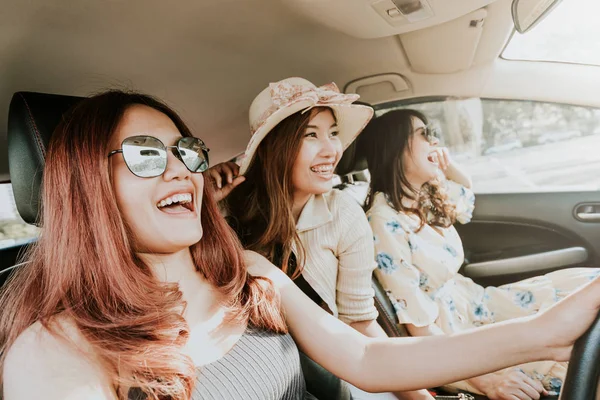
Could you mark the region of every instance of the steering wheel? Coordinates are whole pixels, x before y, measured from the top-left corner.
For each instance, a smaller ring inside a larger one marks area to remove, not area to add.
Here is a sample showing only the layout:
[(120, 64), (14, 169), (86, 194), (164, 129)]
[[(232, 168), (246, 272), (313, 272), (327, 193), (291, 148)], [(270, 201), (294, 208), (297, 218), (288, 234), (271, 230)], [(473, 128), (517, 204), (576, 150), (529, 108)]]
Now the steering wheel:
[(600, 313), (595, 321), (586, 333), (576, 341), (570, 359), (567, 373), (563, 387), (561, 391), (560, 399), (565, 400), (592, 400), (596, 399), (598, 386), (600, 375)]

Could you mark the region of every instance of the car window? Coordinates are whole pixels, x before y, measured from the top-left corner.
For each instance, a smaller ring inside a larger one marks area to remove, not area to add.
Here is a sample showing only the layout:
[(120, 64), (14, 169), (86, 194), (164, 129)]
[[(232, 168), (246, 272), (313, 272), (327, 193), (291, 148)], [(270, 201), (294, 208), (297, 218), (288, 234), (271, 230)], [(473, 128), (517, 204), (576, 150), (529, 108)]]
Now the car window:
[(38, 236), (39, 230), (37, 227), (25, 223), (20, 217), (17, 211), (11, 184), (0, 184), (0, 249), (14, 246), (26, 243), (34, 239)]
[(467, 99), (448, 99), (398, 104), (381, 105), (377, 107), (377, 116), (396, 108), (412, 108), (421, 111), (430, 119), (430, 123), (439, 131), (442, 144), (448, 147), (455, 160), (461, 163), (471, 175), (476, 193), (534, 192), (576, 190), (600, 190), (600, 109), (547, 102), (471, 98)]
[(598, 39), (600, 32), (600, 26), (597, 22), (597, 16), (600, 11), (600, 2), (587, 0), (571, 0), (560, 2), (552, 12), (530, 31), (525, 34), (514, 33), (502, 54), (503, 58), (511, 60), (521, 60), (544, 61), (600, 65), (600, 43)]

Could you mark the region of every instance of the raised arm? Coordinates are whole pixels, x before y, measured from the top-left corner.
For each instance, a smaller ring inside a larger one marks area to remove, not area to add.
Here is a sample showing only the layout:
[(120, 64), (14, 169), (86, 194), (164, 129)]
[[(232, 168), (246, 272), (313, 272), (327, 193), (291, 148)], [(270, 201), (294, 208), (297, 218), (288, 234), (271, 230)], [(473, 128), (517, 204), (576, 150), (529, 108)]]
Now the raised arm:
[(451, 159), (448, 148), (444, 147), (437, 147), (433, 153), (433, 159), (437, 161), (440, 169), (442, 170), (446, 178), (455, 182), (463, 186), (468, 189), (472, 189), (472, 181), (470, 175), (461, 166)]
[(279, 288), (290, 331), (300, 348), (311, 358), (341, 378), (367, 391), (403, 391), (437, 386), (484, 374), (510, 366), (532, 361), (550, 359), (561, 361), (568, 359), (573, 342), (588, 328), (600, 309), (600, 280), (596, 280), (577, 293), (537, 316), (500, 323), (457, 334), (418, 338), (395, 338), (379, 339), (367, 338), (325, 312), (304, 295), (287, 276), (263, 258), (253, 253), (248, 253), (250, 273), (267, 277)]

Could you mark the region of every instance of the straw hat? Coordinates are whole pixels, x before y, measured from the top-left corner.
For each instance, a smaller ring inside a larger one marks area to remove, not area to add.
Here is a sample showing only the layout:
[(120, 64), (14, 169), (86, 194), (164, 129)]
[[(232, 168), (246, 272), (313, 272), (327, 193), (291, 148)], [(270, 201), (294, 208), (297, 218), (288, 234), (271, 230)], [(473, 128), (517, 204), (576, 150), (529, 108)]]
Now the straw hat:
[(252, 102), (249, 112), (249, 119), (252, 136), (245, 151), (245, 155), (241, 163), (240, 174), (245, 174), (260, 143), (274, 127), (287, 117), (297, 112), (305, 112), (314, 107), (322, 106), (331, 108), (335, 115), (339, 129), (339, 136), (344, 149), (349, 146), (373, 116), (373, 109), (368, 106), (353, 104), (360, 96), (356, 94), (341, 94), (336, 84), (332, 83), (319, 87), (302, 78), (292, 77), (275, 83), (271, 83)]

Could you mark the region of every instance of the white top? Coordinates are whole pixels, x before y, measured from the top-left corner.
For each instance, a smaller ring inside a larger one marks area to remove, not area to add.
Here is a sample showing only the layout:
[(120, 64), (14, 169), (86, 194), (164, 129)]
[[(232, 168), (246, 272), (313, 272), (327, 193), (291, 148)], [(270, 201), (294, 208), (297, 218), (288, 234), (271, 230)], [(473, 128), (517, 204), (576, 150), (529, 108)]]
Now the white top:
[(324, 195), (312, 196), (302, 210), (296, 226), (299, 237), (305, 250), (303, 277), (328, 306), (335, 316), (347, 323), (377, 319), (378, 314), (374, 304), (374, 292), (371, 281), (373, 271), (376, 267), (373, 244), (373, 235), (364, 212), (354, 199), (338, 190), (334, 190)]
[[(426, 223), (419, 231), (420, 221), (415, 215), (396, 211), (388, 202), (385, 194), (380, 192), (375, 195), (372, 207), (367, 213), (370, 224), (374, 233), (374, 238), (378, 268), (376, 276), (386, 291), (396, 311), (400, 323), (422, 327), (438, 322), (446, 333), (454, 332), (459, 325), (456, 321), (467, 322), (474, 322), (474, 318), (446, 318), (445, 311), (453, 316), (463, 306), (470, 311), (470, 315), (481, 309), (481, 305), (473, 300), (482, 298), (483, 288), (471, 289), (477, 286), (470, 280), (457, 273), (465, 259), (461, 240), (454, 226), (435, 229)], [(465, 224), (470, 220), (474, 207), (474, 196), (472, 191), (452, 181), (445, 181), (446, 187), (450, 202), (456, 206), (457, 220)], [(448, 295), (450, 290), (453, 294), (459, 287), (466, 290), (460, 296)], [(484, 323), (487, 312), (481, 312), (478, 321)]]

